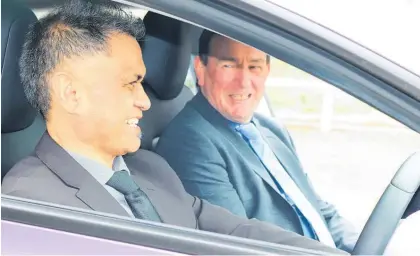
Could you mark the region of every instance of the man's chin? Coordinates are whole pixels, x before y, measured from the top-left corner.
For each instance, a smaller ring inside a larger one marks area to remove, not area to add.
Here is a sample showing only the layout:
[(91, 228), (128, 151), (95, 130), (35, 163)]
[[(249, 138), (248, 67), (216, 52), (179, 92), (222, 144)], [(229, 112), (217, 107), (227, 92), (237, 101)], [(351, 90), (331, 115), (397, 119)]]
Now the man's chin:
[(141, 146), (141, 142), (140, 138), (137, 138), (132, 141), (131, 141), (129, 145), (127, 145), (126, 150), (126, 154), (134, 153), (139, 150), (140, 146)]

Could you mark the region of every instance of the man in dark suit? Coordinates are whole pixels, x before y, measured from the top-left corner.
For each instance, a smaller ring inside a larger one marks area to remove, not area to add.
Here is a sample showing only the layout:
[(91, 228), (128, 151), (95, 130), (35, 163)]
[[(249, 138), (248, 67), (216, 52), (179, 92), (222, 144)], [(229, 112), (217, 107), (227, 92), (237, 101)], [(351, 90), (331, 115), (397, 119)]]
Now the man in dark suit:
[(352, 225), (340, 216), (334, 206), (320, 199), (316, 194), (300, 164), (293, 142), (286, 129), (269, 119), (254, 113), (264, 93), (264, 84), (270, 69), (270, 60), (268, 55), (254, 48), (205, 30), (199, 40), (199, 55), (194, 59), (194, 64), (199, 92), (172, 121), (161, 137), (156, 147), (156, 152), (165, 158), (178, 175), (189, 193), (221, 206), (238, 215), (249, 218), (255, 218), (275, 224), (284, 228), (348, 251), (352, 250), (358, 237)]
[[(40, 110), (46, 121), (47, 131), (38, 144), (34, 153), (17, 163), (6, 175), (2, 184), (2, 193), (10, 195), (76, 207), (187, 227), (313, 249), (334, 253), (341, 253), (340, 251), (269, 224), (236, 216), (223, 209), (186, 193), (179, 179), (163, 158), (153, 153), (139, 149), (141, 129), (136, 125), (143, 112), (150, 108), (150, 102), (141, 85), (146, 69), (142, 57), (142, 52), (137, 42), (145, 35), (143, 23), (134, 19), (115, 7), (97, 6), (81, 1), (70, 1), (31, 27), (24, 46), (20, 64), (25, 93), (31, 104)], [(128, 153), (134, 152), (133, 156), (122, 158)]]

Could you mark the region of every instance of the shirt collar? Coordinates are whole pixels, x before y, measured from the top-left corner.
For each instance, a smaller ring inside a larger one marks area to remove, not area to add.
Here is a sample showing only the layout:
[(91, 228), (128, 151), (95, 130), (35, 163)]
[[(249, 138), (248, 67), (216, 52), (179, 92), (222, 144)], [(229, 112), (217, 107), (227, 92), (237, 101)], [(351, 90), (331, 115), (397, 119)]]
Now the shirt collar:
[(231, 121), (229, 121), (229, 125), (234, 131), (238, 131), (238, 128), (244, 125), (251, 123), (255, 125), (255, 119), (253, 116), (251, 120), (249, 123), (239, 123)]
[(68, 151), (69, 154), (87, 171), (101, 184), (104, 185), (107, 183), (114, 173), (114, 171), (118, 171), (125, 170), (130, 174), (130, 172), (122, 156), (117, 156), (114, 160), (113, 164), (113, 168), (111, 169), (104, 165), (96, 161), (76, 153)]

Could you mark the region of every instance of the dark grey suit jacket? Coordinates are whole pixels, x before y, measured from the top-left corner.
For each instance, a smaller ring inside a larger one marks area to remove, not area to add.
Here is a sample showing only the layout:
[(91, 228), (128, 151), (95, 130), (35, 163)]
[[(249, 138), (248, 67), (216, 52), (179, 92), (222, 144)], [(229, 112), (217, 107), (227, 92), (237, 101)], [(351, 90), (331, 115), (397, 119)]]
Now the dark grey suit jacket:
[[(149, 151), (140, 150), (133, 155), (125, 157), (126, 163), (132, 174), (133, 178), (149, 197), (164, 223), (197, 229), (289, 245), (339, 254), (343, 252), (326, 246), (320, 243), (300, 236), (294, 233), (286, 231), (273, 225), (255, 220), (249, 220), (233, 215), (226, 210), (186, 193), (179, 179), (163, 158)], [(99, 182), (98, 182), (46, 133), (45, 133), (38, 144), (33, 155), (26, 158), (19, 162), (8, 172), (3, 181), (1, 193), (42, 201), (120, 215), (128, 216), (127, 212), (120, 205)]]

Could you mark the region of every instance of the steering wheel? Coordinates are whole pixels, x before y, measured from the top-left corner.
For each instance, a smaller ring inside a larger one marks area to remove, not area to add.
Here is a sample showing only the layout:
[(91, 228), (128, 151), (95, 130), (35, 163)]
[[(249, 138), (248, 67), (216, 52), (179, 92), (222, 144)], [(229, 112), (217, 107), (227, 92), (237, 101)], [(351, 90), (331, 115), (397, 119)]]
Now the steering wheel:
[(382, 195), (364, 227), (352, 253), (352, 255), (381, 255), (384, 253), (385, 249), (397, 227), (400, 220), (414, 195), (420, 186), (420, 151), (412, 155), (403, 163)]

